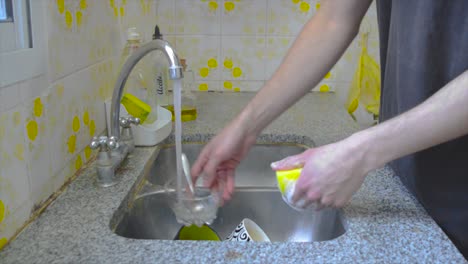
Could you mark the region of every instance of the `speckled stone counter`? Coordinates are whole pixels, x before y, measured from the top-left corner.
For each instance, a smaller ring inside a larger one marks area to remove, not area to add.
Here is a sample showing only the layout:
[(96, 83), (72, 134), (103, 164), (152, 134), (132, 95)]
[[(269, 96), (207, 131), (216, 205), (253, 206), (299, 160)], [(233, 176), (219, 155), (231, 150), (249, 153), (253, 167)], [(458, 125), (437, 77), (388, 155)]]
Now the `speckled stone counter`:
[[(443, 232), (409, 193), (389, 168), (385, 167), (369, 174), (361, 189), (355, 194), (350, 204), (344, 208), (347, 230), (345, 234), (331, 241), (307, 243), (245, 243), (139, 240), (123, 238), (114, 234), (110, 228), (110, 220), (124, 198), (150, 162), (156, 158), (158, 147), (138, 148), (119, 171), (123, 179), (118, 185), (104, 189), (94, 186), (95, 172), (92, 164), (88, 165), (74, 182), (33, 222), (9, 245), (0, 254), (0, 263), (226, 263), (336, 263), (340, 262), (435, 263), (466, 263), (464, 259)], [(277, 141), (287, 140), (292, 134), (296, 141), (304, 136), (309, 137), (317, 146), (344, 138), (358, 129), (336, 100), (335, 95), (313, 94), (307, 96), (265, 130), (268, 137)], [(183, 125), (186, 138), (202, 138), (207, 134), (214, 134), (235, 115), (251, 98), (253, 94), (230, 94), (206, 93), (198, 98), (199, 120)]]

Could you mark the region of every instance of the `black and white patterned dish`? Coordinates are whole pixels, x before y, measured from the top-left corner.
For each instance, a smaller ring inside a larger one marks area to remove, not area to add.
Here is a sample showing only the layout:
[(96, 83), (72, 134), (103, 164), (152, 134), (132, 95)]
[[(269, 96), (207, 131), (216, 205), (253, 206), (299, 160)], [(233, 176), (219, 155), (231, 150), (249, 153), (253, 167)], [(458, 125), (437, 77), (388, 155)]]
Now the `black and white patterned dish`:
[(270, 240), (263, 230), (254, 222), (251, 220), (247, 218), (245, 218), (226, 239), (228, 241), (233, 241), (254, 242), (252, 241), (259, 242), (270, 242)]
[(243, 241), (250, 242), (251, 240), (251, 239), (247, 232), (243, 223), (242, 221), (235, 229), (226, 239), (226, 240), (231, 241)]

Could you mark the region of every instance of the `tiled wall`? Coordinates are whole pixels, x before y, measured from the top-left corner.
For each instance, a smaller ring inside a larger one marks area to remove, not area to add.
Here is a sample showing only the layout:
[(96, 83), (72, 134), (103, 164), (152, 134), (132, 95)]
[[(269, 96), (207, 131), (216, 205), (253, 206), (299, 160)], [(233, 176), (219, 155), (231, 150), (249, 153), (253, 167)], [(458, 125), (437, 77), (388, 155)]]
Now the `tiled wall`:
[(0, 249), (8, 241), (39, 207), (89, 160), (93, 153), (87, 145), (93, 135), (101, 133), (105, 127), (103, 99), (110, 97), (126, 28), (134, 26), (147, 33), (144, 38), (148, 38), (155, 21), (156, 2), (152, 0), (42, 0), (46, 13), (46, 30), (48, 45), (48, 65), (43, 65), (48, 69), (47, 73), (39, 77), (5, 87), (0, 87)]
[[(320, 7), (320, 0), (242, 0), (232, 1), (220, 0), (216, 1), (202, 0), (157, 0), (157, 20), (166, 39), (174, 45), (181, 56), (186, 58), (195, 72), (196, 84), (193, 88), (198, 90), (231, 91), (257, 91), (274, 72), (304, 24)], [(357, 62), (357, 57), (360, 50), (356, 39), (339, 62), (315, 89), (323, 91), (347, 90)], [(377, 27), (375, 6), (372, 6), (365, 18), (362, 28), (362, 32), (370, 32), (369, 40), (370, 52), (378, 59)]]
[[(44, 75), (6, 87), (0, 87), (0, 249), (7, 242), (41, 205), (90, 159), (92, 152), (87, 145), (93, 135), (101, 133), (105, 127), (103, 100), (110, 97), (114, 82), (126, 29), (131, 26), (136, 26), (146, 40), (150, 39), (155, 22), (159, 24), (167, 40), (171, 42), (182, 57), (186, 58), (196, 74), (196, 84), (193, 88), (198, 90), (237, 91), (256, 91), (271, 76), (302, 26), (320, 7), (320, 2), (313, 0), (245, 0), (239, 1), (171, 0), (42, 0), (47, 13), (46, 29), (48, 45), (48, 71)], [(354, 70), (359, 48), (355, 40), (338, 64), (316, 89), (324, 91), (332, 90), (342, 91), (348, 86)], [(364, 20), (364, 31), (370, 31), (370, 52), (377, 58), (377, 40), (375, 14), (373, 6)]]

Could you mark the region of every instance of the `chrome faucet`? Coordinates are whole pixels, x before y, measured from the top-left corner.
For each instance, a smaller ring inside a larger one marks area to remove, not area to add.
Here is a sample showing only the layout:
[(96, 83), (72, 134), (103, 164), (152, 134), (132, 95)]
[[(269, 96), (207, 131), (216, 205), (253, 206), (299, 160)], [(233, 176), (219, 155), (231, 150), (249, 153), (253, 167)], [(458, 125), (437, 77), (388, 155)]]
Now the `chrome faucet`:
[[(106, 187), (116, 184), (118, 180), (115, 175), (115, 170), (125, 158), (134, 148), (134, 143), (130, 125), (138, 125), (141, 121), (137, 118), (124, 118), (120, 117), (120, 104), (127, 79), (135, 65), (146, 55), (152, 51), (159, 50), (164, 53), (169, 62), (169, 78), (175, 80), (183, 78), (182, 66), (176, 53), (168, 42), (160, 39), (155, 39), (135, 50), (124, 64), (121, 70), (114, 88), (111, 106), (111, 112), (110, 116), (111, 120), (110, 137), (108, 138), (104, 136), (99, 137), (94, 137), (90, 145), (93, 149), (100, 149), (97, 159), (97, 183), (99, 186)], [(122, 138), (121, 136), (120, 125), (122, 128)]]

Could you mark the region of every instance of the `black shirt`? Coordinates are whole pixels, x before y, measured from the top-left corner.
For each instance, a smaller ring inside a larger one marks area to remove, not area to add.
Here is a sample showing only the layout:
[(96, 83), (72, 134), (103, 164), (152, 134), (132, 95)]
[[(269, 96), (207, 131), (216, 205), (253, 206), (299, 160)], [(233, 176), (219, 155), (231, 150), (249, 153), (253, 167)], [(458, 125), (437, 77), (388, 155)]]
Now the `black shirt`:
[[(382, 82), (380, 120), (384, 121), (406, 111), (424, 101), (449, 82), (468, 69), (468, 0), (377, 0), (377, 7), (380, 39)], [(418, 199), (428, 212), (449, 236), (464, 256), (468, 259), (468, 135), (460, 138), (394, 161), (390, 165), (406, 186)], [(468, 120), (460, 120), (460, 122), (468, 122)], [(403, 137), (406, 135), (395, 135)]]

